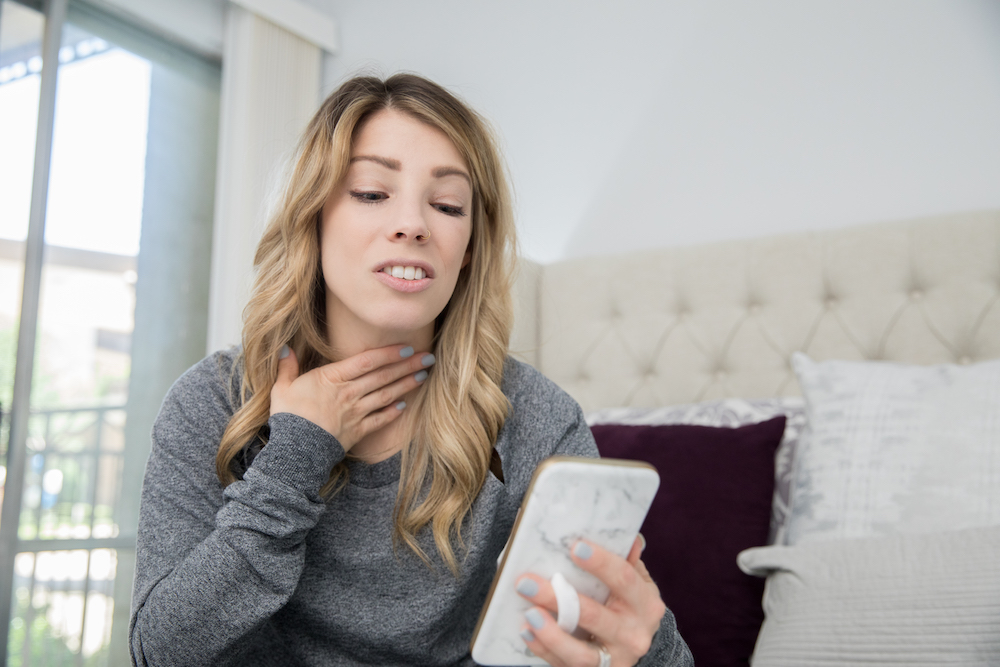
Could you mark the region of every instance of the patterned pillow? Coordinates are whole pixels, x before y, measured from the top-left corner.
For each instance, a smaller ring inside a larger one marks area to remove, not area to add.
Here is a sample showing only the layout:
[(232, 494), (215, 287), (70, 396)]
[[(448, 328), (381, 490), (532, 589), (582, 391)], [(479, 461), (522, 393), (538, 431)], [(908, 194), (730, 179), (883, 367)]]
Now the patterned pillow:
[(934, 531), (1000, 524), (1000, 360), (965, 366), (948, 365), (916, 366), (885, 362), (813, 361), (803, 354), (795, 354), (792, 362), (804, 393), (808, 426), (800, 438), (795, 459), (786, 542), (791, 545), (833, 539)]
[(789, 497), (794, 458), (798, 440), (805, 425), (805, 415), (803, 399), (795, 397), (786, 398), (752, 399), (733, 398), (657, 408), (612, 408), (595, 411), (587, 416), (588, 425), (613, 423), (635, 425), (681, 424), (735, 428), (745, 425), (767, 421), (778, 415), (786, 415), (786, 426), (782, 440), (776, 454), (775, 467), (775, 487), (773, 500), (770, 532), (768, 544), (783, 544), (785, 528), (789, 512)]

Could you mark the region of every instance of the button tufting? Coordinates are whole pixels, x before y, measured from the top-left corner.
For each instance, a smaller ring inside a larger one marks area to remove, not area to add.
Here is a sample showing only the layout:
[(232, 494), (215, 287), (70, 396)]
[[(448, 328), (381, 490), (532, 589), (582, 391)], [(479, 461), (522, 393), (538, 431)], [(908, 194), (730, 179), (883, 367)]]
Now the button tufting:
[(754, 303), (749, 306), (749, 312), (754, 315), (760, 314), (761, 308), (760, 304)]
[(968, 356), (963, 356), (959, 358), (959, 364), (963, 365), (967, 365), (971, 363), (972, 359)]
[(910, 292), (910, 298), (915, 301), (918, 301), (922, 299), (924, 295), (923, 290), (915, 289)]

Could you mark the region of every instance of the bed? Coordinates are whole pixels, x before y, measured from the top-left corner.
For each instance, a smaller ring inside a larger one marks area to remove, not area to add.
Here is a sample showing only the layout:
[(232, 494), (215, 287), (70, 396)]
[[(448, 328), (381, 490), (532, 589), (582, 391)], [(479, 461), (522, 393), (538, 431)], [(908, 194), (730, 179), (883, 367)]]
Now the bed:
[(603, 455), (650, 460), (662, 473), (661, 491), (643, 529), (649, 545), (644, 557), (700, 667), (715, 665), (1000, 664), (1000, 211), (984, 211), (760, 239), (519, 266), (512, 350), (569, 392), (585, 410)]

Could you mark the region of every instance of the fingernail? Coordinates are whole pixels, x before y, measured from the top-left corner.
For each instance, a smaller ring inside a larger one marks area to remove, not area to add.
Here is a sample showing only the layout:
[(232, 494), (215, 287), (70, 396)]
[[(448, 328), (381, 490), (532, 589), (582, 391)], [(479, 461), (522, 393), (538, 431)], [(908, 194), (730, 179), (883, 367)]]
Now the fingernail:
[(414, 379), (419, 383), (425, 381), (428, 376), (428, 372), (424, 370), (418, 372), (414, 375)]
[(641, 546), (640, 551), (643, 553), (647, 545), (645, 537), (640, 533), (639, 532), (638, 536), (641, 542)]
[(402, 349), (401, 349), (399, 353), (402, 358), (408, 358), (414, 354), (414, 349), (412, 346), (408, 346)]
[(593, 551), (590, 546), (583, 542), (578, 542), (573, 548), (573, 554), (579, 558), (583, 560), (589, 559), (592, 555)]
[(403, 410), (406, 406), (406, 405), (405, 401), (401, 401), (396, 404), (396, 405), (397, 410)]
[(287, 358), (290, 354), (290, 349), (288, 345), (283, 345), (279, 353), (279, 359), (283, 359)]
[(436, 362), (436, 357), (432, 354), (425, 354), (421, 360), (422, 365), (426, 367), (430, 366)]
[(537, 584), (533, 579), (525, 578), (518, 583), (516, 587), (517, 592), (526, 596), (532, 597), (538, 594), (539, 588)]
[(519, 635), (527, 642), (531, 642), (535, 641), (535, 637), (533, 633), (528, 629), (524, 629)]
[(525, 619), (536, 629), (541, 629), (544, 625), (544, 619), (539, 611), (535, 608), (528, 610), (525, 614)]

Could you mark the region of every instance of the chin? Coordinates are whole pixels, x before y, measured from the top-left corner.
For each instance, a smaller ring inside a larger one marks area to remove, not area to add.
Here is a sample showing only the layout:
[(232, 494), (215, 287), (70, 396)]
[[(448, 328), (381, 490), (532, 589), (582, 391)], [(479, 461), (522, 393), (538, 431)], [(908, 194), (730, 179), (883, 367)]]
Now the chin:
[(381, 314), (368, 320), (369, 325), (376, 329), (389, 333), (408, 333), (422, 330), (428, 327), (433, 327), (437, 314), (421, 313), (407, 313), (404, 308), (390, 313)]

